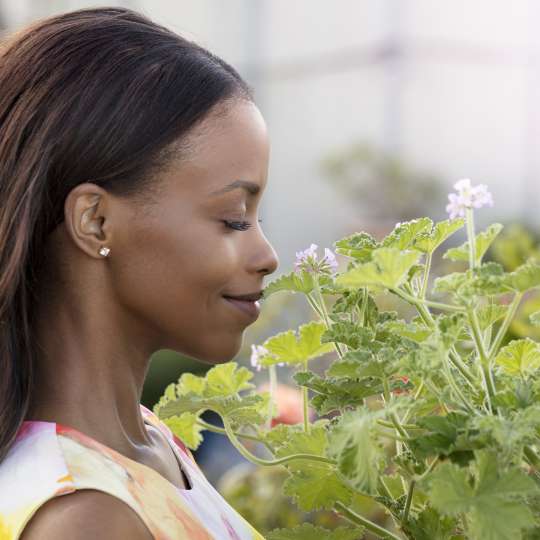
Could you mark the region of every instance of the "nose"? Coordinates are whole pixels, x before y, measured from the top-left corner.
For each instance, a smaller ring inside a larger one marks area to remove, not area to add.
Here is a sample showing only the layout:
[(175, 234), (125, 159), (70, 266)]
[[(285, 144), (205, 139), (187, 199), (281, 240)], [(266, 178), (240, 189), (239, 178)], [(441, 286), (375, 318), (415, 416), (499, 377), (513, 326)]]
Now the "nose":
[(276, 271), (279, 265), (279, 259), (277, 253), (272, 245), (261, 231), (262, 242), (260, 254), (258, 260), (258, 272), (259, 272), (265, 275), (271, 274)]

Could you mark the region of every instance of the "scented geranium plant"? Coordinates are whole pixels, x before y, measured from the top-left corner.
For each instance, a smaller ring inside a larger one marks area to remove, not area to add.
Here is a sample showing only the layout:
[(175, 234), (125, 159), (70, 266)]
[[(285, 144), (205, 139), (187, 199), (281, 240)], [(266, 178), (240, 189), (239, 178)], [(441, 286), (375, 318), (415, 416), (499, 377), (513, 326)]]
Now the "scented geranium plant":
[[(264, 297), (282, 292), (304, 295), (317, 319), (269, 338), (262, 344), (253, 346), (252, 366), (269, 372), (269, 392), (258, 392), (251, 382), (253, 372), (233, 362), (215, 366), (203, 378), (187, 373), (168, 387), (154, 410), (192, 449), (200, 445), (203, 430), (222, 431), (245, 458), (262, 466), (285, 466), (289, 475), (282, 488), (302, 510), (332, 509), (345, 519), (343, 526), (331, 531), (309, 525), (272, 531), (266, 538), (273, 540), (326, 538), (336, 540), (357, 540), (369, 532), (371, 537), (422, 540), (508, 540), (540, 538), (539, 514), (540, 508), (540, 345), (527, 337), (506, 343), (505, 335), (526, 292), (540, 287), (540, 262), (532, 258), (512, 272), (505, 272), (499, 264), (482, 260), (503, 226), (494, 223), (476, 235), (473, 212), (494, 202), (485, 185), (473, 186), (467, 178), (456, 183), (447, 208), (451, 219), (435, 224), (427, 217), (400, 224), (380, 242), (362, 231), (335, 242), (335, 252), (349, 258), (346, 269), (340, 272), (334, 254), (328, 248), (320, 259), (315, 245), (298, 254), (294, 270), (267, 285)], [(277, 410), (272, 396), (281, 364), (296, 368), (294, 378), (303, 393), (303, 422), (292, 425), (270, 423)], [(450, 236), (465, 232), (466, 242), (445, 252), (443, 258), (463, 262), (463, 270), (431, 279), (433, 255)], [(411, 319), (400, 318), (396, 312), (379, 310), (376, 300), (383, 294), (392, 295), (415, 310)], [(369, 520), (360, 510), (367, 496), (383, 507), (392, 520), (382, 526)], [(332, 352), (334, 357), (323, 376), (310, 370), (311, 361)], [(266, 460), (247, 450), (242, 441), (251, 439), (261, 442), (272, 455)], [(223, 419), (223, 428), (210, 425), (199, 417), (206, 410), (214, 410)], [(316, 410), (319, 419), (311, 421), (308, 408)], [(539, 313), (530, 316), (533, 324), (540, 323)]]

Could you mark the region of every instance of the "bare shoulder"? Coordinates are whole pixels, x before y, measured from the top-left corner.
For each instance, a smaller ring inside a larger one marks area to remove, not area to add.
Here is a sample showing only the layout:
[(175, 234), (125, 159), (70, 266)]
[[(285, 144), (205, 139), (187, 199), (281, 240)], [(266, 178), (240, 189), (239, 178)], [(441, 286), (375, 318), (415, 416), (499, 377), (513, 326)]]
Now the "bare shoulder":
[(71, 494), (58, 496), (50, 500), (40, 507), (23, 530), (20, 540), (41, 540), (48, 538), (59, 540), (114, 540), (129, 538), (133, 540), (153, 540), (153, 536), (136, 512), (121, 500), (109, 494), (95, 490), (86, 489), (77, 491)]

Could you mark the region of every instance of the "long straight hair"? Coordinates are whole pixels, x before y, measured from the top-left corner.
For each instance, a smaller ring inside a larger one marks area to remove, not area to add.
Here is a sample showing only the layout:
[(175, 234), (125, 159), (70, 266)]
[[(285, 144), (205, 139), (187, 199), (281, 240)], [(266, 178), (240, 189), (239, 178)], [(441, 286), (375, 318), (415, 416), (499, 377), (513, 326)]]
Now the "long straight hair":
[(0, 462), (5, 458), (29, 410), (37, 348), (33, 334), (33, 306), (37, 300), (39, 269), (45, 259), (45, 238), (64, 218), (64, 205), (67, 194), (78, 184), (90, 181), (115, 194), (143, 202), (153, 183), (153, 173), (167, 164), (172, 155), (167, 149), (181, 151), (191, 129), (208, 115), (215, 106), (238, 99), (253, 101), (253, 90), (230, 65), (201, 46), (184, 38), (135, 11), (117, 7), (100, 7), (69, 12), (41, 20), (12, 34), (0, 44)]

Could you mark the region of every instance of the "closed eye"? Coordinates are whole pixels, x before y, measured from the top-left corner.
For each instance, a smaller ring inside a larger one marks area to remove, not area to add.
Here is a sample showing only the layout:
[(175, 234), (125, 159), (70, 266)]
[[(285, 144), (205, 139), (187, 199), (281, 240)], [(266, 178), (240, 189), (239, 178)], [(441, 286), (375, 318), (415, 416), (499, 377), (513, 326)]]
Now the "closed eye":
[[(223, 221), (228, 228), (241, 231), (244, 231), (248, 229), (252, 226), (252, 223), (247, 221), (229, 221), (225, 220)], [(260, 220), (259, 218), (258, 222), (262, 222), (261, 218)]]

